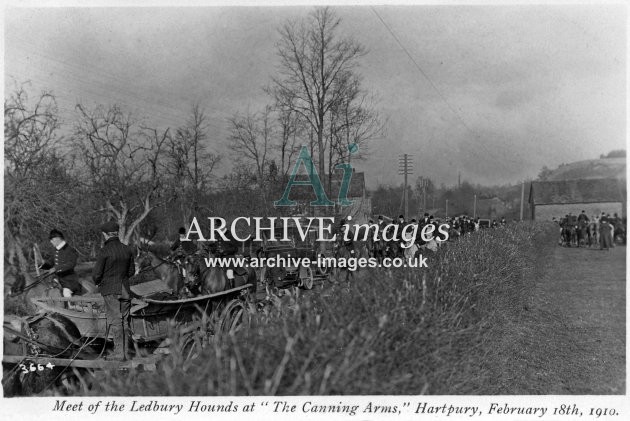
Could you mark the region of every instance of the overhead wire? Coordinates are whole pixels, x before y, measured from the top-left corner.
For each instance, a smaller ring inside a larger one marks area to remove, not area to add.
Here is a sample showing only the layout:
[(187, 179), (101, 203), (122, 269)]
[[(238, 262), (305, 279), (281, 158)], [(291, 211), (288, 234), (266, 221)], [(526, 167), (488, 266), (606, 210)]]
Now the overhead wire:
[[(456, 109), (449, 102), (446, 97), (410, 53), (388, 24), (383, 19), (373, 6), (369, 6), (376, 16), (412, 63), (415, 67), (427, 81), (440, 98), (453, 114), (461, 125), (479, 141), (482, 137), (476, 133), (464, 120)], [(509, 161), (515, 163), (521, 162), (520, 161), (504, 157), (495, 157), (495, 162), (497, 162), (505, 168), (510, 169), (504, 161)], [(477, 146), (481, 147), (488, 156), (492, 156), (496, 154), (490, 152), (481, 141)]]

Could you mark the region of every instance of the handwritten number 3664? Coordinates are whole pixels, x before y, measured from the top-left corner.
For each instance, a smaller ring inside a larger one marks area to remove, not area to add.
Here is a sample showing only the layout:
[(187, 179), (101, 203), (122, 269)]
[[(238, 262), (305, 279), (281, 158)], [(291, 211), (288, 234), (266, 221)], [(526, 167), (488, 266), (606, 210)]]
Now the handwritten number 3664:
[(52, 369), (55, 365), (49, 362), (45, 365), (39, 364), (36, 365), (32, 363), (30, 363), (28, 367), (24, 364), (19, 364), (19, 367), (22, 371), (22, 373), (26, 374), (30, 372), (41, 371), (45, 370), (43, 369), (45, 368)]

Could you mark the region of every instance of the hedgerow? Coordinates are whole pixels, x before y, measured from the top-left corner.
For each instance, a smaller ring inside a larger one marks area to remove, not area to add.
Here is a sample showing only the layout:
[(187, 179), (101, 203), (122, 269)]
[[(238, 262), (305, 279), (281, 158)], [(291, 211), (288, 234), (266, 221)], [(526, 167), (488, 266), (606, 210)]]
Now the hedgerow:
[(89, 389), (77, 389), (73, 393), (103, 395), (289, 395), (400, 394), (468, 394), (501, 393), (494, 389), (498, 353), (495, 348), (501, 345), (507, 322), (516, 322), (533, 287), (533, 268), (544, 263), (555, 243), (555, 230), (551, 225), (520, 223), (494, 230), (482, 230), (447, 244), (428, 260), (429, 269), (362, 270), (349, 283), (327, 284), (325, 288), (299, 297), (292, 296), (280, 305), (256, 314), (249, 326), (232, 335), (217, 337), (194, 358), (184, 359), (180, 350), (182, 341), (175, 337), (172, 352), (160, 364), (156, 372), (99, 373)]

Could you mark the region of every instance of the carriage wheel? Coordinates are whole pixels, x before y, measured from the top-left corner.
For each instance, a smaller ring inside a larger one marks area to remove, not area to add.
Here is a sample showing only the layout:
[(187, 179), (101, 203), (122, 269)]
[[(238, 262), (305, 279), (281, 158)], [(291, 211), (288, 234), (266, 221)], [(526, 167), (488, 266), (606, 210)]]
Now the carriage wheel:
[[(316, 271), (317, 274), (320, 275), (324, 276), (328, 275), (331, 271), (331, 268), (330, 268), (324, 264), (325, 265), (318, 265)], [(326, 256), (322, 253), (320, 253), (318, 257), (326, 258)]]
[(301, 287), (307, 290), (311, 290), (313, 288), (314, 280), (312, 269), (309, 267), (305, 267), (305, 274), (306, 276), (300, 279), (300, 281)]
[(223, 310), (217, 324), (216, 334), (220, 335), (225, 334), (233, 334), (239, 330), (248, 317), (247, 309), (245, 303), (241, 300), (236, 299), (229, 302)]

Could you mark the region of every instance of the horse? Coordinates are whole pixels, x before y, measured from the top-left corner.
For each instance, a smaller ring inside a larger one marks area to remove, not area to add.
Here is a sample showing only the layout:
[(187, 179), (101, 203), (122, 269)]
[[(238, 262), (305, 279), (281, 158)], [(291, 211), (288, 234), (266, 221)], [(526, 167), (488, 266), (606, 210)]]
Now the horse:
[(385, 257), (385, 253), (386, 245), (382, 239), (375, 241), (371, 238), (368, 241), (368, 252), (370, 257), (376, 258), (379, 263), (382, 263), (383, 258)]
[(416, 257), (419, 252), (420, 249), (416, 243), (412, 240), (411, 240), (404, 245), (408, 247), (407, 248), (403, 248), (403, 253), (405, 258), (408, 260), (412, 258)]
[(621, 239), (622, 244), (626, 245), (626, 233), (625, 226), (621, 220), (617, 220), (613, 225), (614, 228), (613, 233), (613, 244), (617, 239)]
[(577, 246), (580, 247), (583, 245), (585, 246), (587, 245), (589, 241), (588, 234), (588, 229), (589, 225), (587, 221), (583, 219), (578, 222), (577, 230), (576, 228), (577, 238)]
[[(78, 329), (71, 320), (57, 313), (39, 313), (32, 316), (20, 317), (9, 314), (5, 316), (4, 327), (3, 345), (5, 354), (22, 355), (28, 360), (28, 355), (45, 355), (51, 353), (62, 358), (75, 358), (80, 351), (81, 357), (96, 358), (98, 353), (85, 342)], [(66, 385), (67, 376), (63, 376), (66, 367), (56, 367), (39, 370), (31, 371), (27, 365), (16, 365), (14, 369), (3, 368), (3, 384), (5, 395), (10, 396), (20, 395), (27, 396), (40, 393), (53, 386)]]
[(594, 221), (589, 223), (588, 228), (589, 242), (589, 246), (592, 247), (594, 246), (597, 247), (599, 246), (599, 223)]
[(168, 286), (167, 287), (177, 294), (183, 289), (185, 281), (183, 276), (180, 275), (177, 265), (173, 262), (169, 261), (158, 256), (154, 253), (148, 250), (138, 249), (138, 260), (139, 274), (151, 271)]
[(570, 248), (572, 244), (573, 245), (577, 244), (577, 231), (576, 226), (570, 225), (565, 225), (562, 229), (563, 246), (564, 245)]
[(24, 300), (28, 309), (33, 312), (37, 310), (36, 306), (30, 300), (35, 297), (41, 297), (58, 298), (63, 296), (62, 292), (62, 288), (58, 281), (54, 278), (52, 274), (43, 274), (34, 278), (20, 273), (16, 274), (16, 280), (11, 287), (9, 297), (16, 297), (23, 294)]
[(249, 294), (255, 294), (256, 290), (257, 279), (255, 271), (251, 268), (248, 269), (240, 267), (232, 268), (234, 274), (234, 278), (232, 282), (227, 278), (226, 268), (222, 268), (218, 266), (207, 266), (202, 257), (187, 259), (185, 265), (189, 282), (189, 288), (192, 290), (198, 290), (202, 295), (211, 294), (242, 286), (250, 283)]
[(396, 240), (390, 240), (392, 241), (386, 242), (385, 256), (391, 258), (401, 257), (403, 254), (404, 250), (401, 246), (400, 242)]

